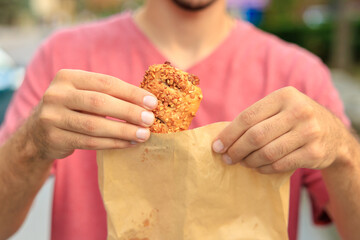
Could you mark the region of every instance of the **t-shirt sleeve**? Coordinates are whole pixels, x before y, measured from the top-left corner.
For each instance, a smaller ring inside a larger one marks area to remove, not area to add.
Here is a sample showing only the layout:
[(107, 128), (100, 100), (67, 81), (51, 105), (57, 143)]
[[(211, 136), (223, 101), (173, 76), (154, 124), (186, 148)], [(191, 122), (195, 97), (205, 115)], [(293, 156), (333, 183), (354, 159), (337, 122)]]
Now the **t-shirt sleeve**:
[(39, 49), (34, 56), (30, 63), (27, 67), (24, 79), (20, 87), (16, 92), (13, 97), (8, 107), (4, 121), (0, 129), (0, 143), (4, 142), (5, 140), (9, 138), (31, 113), (34, 108), (40, 101), (51, 80), (50, 71), (51, 73), (49, 58), (47, 57), (49, 45), (46, 41)]
[(297, 86), (299, 90), (303, 92), (317, 102), (325, 107), (335, 115), (349, 128), (351, 124), (348, 118), (345, 114), (343, 104), (341, 100), (338, 92), (335, 88), (332, 82), (331, 74), (328, 68), (323, 64), (321, 60), (316, 57), (312, 56), (307, 56), (300, 58), (295, 62), (298, 66), (294, 72), (292, 80), (295, 81), (291, 84)]
[[(349, 128), (351, 124), (344, 112), (343, 104), (336, 89), (335, 88), (332, 83), (330, 71), (328, 69), (318, 58), (311, 56), (307, 56), (304, 58), (300, 58), (297, 62), (297, 71), (293, 80), (295, 80), (294, 85), (298, 87), (298, 89), (328, 109), (341, 120)], [(328, 193), (320, 171), (318, 170), (304, 169), (302, 179), (302, 184), (308, 190), (312, 204), (313, 220), (315, 224), (325, 224), (331, 222), (330, 216), (326, 213), (326, 206), (329, 201)]]
[(0, 128), (0, 144), (6, 141), (21, 125), (30, 115), (35, 107), (37, 106), (50, 83), (53, 77), (52, 74), (52, 66), (50, 54), (50, 42), (46, 41), (40, 47), (27, 67), (24, 79), (20, 87), (14, 95), (8, 107), (4, 121)]

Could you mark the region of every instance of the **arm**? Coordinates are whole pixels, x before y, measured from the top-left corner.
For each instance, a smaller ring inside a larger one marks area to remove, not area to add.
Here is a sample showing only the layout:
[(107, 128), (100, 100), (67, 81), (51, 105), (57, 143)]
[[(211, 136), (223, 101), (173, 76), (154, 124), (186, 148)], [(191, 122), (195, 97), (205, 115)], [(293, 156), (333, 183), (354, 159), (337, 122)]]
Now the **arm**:
[(344, 239), (353, 239), (360, 234), (359, 222), (360, 216), (360, 201), (358, 201), (360, 194), (360, 145), (349, 132), (339, 119), (322, 106), (297, 90), (291, 87), (287, 87), (274, 92), (256, 103), (238, 115), (234, 121), (220, 133), (213, 144), (214, 151), (223, 154), (224, 163), (231, 164), (238, 163), (246, 167), (253, 168), (264, 174), (278, 173), (303, 168), (322, 169), (323, 175), (330, 194), (330, 211)]
[(0, 240), (6, 239), (18, 230), (23, 222), (35, 196), (45, 181), (49, 174), (52, 162), (47, 160), (45, 161), (36, 157), (36, 149), (29, 139), (28, 133), (31, 120), (30, 118), (29, 121), (20, 128), (5, 144), (0, 147)]
[(334, 221), (343, 239), (357, 239), (360, 234), (360, 189), (360, 148), (358, 140), (348, 131), (344, 129), (344, 136), (343, 140), (345, 144), (343, 153), (337, 157), (337, 158), (331, 166), (322, 170), (322, 174), (329, 193), (330, 201), (327, 210)]
[[(148, 128), (154, 121), (154, 116), (149, 110), (156, 108), (157, 100), (153, 95), (142, 89), (124, 82), (119, 79), (105, 75), (73, 70), (60, 70), (46, 91), (41, 101), (32, 114), (12, 137), (0, 147), (0, 239), (5, 239), (12, 235), (21, 225), (36, 194), (49, 174), (53, 160), (63, 158), (71, 154), (76, 149), (90, 149), (94, 150), (103, 149), (124, 148), (133, 146), (137, 143), (146, 141), (150, 135)], [(124, 120), (118, 121), (112, 119)]]

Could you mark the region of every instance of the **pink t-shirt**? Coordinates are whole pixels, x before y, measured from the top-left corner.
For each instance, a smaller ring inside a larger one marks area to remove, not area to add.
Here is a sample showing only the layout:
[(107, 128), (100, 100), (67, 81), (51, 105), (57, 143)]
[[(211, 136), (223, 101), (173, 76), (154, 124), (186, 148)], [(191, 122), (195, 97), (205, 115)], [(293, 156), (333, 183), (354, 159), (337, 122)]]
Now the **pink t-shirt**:
[[(283, 42), (276, 37), (263, 32), (244, 22), (238, 21), (235, 27), (221, 45), (203, 60), (186, 70), (199, 76), (204, 97), (197, 115), (192, 124), (193, 128), (220, 121), (231, 121), (244, 109), (275, 90), (290, 85), (295, 87), (331, 110), (348, 125), (349, 123), (343, 112), (342, 104), (330, 80), (329, 72), (319, 59), (296, 46)], [(4, 123), (0, 130), (0, 142), (4, 141), (29, 115), (41, 98), (57, 71), (61, 69), (78, 69), (111, 75), (138, 86), (148, 65), (162, 63), (166, 60), (135, 24), (129, 12), (102, 21), (58, 32), (44, 42), (27, 69), (25, 80), (11, 103)], [(70, 156), (55, 162), (53, 171), (56, 176), (53, 207), (52, 240), (77, 240), (81, 239), (94, 240), (105, 239), (107, 234), (106, 225), (106, 214), (98, 188), (96, 157), (94, 151), (77, 150)], [(291, 178), (290, 212), (289, 221), (289, 235), (291, 240), (296, 239), (297, 231), (299, 198), (300, 188), (304, 185), (310, 193), (315, 222), (322, 223), (329, 221), (323, 209), (329, 199), (319, 171), (298, 169)]]

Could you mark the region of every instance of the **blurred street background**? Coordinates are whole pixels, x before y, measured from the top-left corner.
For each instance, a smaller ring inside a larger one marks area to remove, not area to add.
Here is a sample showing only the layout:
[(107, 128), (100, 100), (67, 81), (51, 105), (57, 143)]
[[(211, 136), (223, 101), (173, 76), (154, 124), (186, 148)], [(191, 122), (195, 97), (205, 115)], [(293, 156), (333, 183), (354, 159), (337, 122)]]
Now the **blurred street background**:
[[(320, 57), (332, 70), (334, 83), (338, 88), (346, 105), (346, 111), (353, 123), (354, 128), (360, 131), (360, 95), (359, 91), (360, 77), (360, 0), (228, 0), (228, 8), (230, 13), (236, 17), (245, 19), (262, 29), (272, 33), (287, 41), (300, 45)], [(99, 19), (126, 10), (133, 10), (140, 6), (144, 0), (0, 0), (0, 122), (2, 121), (6, 102), (11, 96), (12, 92), (21, 82), (23, 70), (42, 40), (54, 31), (59, 28)]]
[[(338, 89), (345, 104), (347, 115), (351, 118), (354, 128), (360, 133), (360, 0), (228, 0), (228, 9), (232, 15), (250, 22), (265, 31), (272, 33), (285, 40), (305, 48), (321, 58), (331, 68), (334, 84)], [(98, 19), (127, 10), (133, 10), (140, 6), (144, 0), (0, 0), (0, 124), (7, 105), (13, 93), (21, 83), (26, 66), (31, 59), (36, 49), (46, 37), (57, 29)], [(35, 202), (32, 212), (21, 232), (12, 239), (31, 239), (44, 240), (49, 238), (51, 205), (51, 195), (52, 187), (51, 183), (46, 184)], [(309, 204), (304, 192), (302, 200), (302, 207), (300, 219), (300, 240), (311, 239), (339, 239), (334, 227), (314, 227), (311, 220)]]

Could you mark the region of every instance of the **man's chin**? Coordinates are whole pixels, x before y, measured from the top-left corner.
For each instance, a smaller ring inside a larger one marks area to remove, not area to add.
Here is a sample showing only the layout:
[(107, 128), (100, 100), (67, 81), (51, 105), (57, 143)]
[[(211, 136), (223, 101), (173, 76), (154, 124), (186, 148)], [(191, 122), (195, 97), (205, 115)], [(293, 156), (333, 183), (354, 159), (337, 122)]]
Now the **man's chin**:
[(191, 1), (187, 0), (172, 0), (177, 6), (184, 10), (189, 11), (195, 12), (196, 11), (200, 11), (207, 8), (208, 7), (213, 4), (216, 0), (212, 0), (204, 1), (199, 3), (195, 3)]

